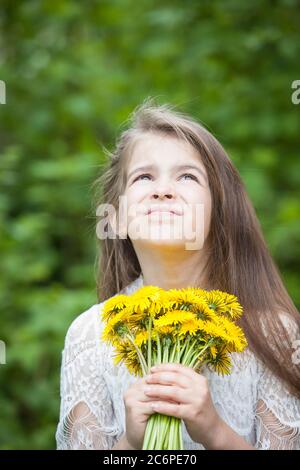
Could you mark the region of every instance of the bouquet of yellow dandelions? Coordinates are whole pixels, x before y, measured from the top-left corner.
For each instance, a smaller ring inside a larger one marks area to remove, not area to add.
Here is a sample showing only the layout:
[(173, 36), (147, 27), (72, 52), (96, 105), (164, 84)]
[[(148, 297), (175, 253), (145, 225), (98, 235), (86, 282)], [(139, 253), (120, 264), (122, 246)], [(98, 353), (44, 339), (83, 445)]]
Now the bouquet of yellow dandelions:
[[(115, 350), (114, 365), (123, 362), (131, 373), (141, 377), (147, 375), (153, 365), (164, 363), (180, 363), (199, 372), (204, 365), (220, 374), (229, 374), (231, 366), (230, 353), (243, 351), (247, 344), (243, 331), (234, 321), (242, 315), (243, 310), (236, 296), (217, 290), (208, 291), (193, 287), (165, 290), (155, 286), (144, 286), (131, 295), (120, 294), (108, 299), (103, 306), (102, 317), (105, 324), (101, 339), (112, 344)], [(143, 445), (143, 450), (183, 450), (181, 419), (156, 413), (149, 417), (146, 428)]]

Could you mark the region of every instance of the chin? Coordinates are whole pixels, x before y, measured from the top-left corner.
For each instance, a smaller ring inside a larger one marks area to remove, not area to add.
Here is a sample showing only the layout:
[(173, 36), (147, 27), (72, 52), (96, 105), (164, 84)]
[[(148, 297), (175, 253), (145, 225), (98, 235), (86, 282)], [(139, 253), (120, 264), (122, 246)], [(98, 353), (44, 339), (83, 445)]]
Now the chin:
[(159, 237), (153, 237), (143, 241), (149, 246), (158, 247), (168, 248), (172, 249), (173, 248), (178, 250), (180, 248), (184, 248), (185, 244), (185, 241), (181, 239), (182, 240), (174, 240), (174, 239)]

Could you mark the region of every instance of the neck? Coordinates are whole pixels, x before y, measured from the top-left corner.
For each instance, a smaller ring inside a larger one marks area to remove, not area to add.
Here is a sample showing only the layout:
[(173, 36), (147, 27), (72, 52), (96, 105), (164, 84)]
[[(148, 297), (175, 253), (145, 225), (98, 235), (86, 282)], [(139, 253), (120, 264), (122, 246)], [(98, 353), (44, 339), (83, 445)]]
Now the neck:
[(190, 287), (207, 288), (205, 281), (204, 268), (206, 260), (203, 249), (198, 251), (186, 250), (181, 250), (176, 247), (164, 247), (160, 250), (147, 249), (143, 246), (142, 250), (135, 248), (142, 272), (144, 286), (153, 285), (160, 287), (166, 290), (173, 288), (178, 289)]

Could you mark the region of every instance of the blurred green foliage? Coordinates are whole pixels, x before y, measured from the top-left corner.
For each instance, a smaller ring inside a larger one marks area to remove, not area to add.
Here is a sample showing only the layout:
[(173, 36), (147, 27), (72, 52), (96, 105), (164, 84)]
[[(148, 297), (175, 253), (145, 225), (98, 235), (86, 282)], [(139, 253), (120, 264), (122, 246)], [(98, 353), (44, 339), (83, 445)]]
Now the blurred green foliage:
[(0, 211), (1, 227), (0, 338), (7, 343), (7, 365), (0, 365), (0, 449), (55, 449), (55, 434), (59, 410), (59, 371), (65, 333), (74, 318), (97, 301), (94, 276), (95, 241), (90, 187), (103, 160), (102, 144), (110, 149), (132, 110), (148, 96), (156, 96), (161, 103), (172, 103), (191, 114), (210, 129), (225, 146), (244, 179), (262, 225), (266, 239), (294, 302), (300, 307), (299, 272), (300, 250), (300, 168), (299, 147), (300, 107), (291, 103), (291, 82), (300, 78), (299, 2), (295, 0), (212, 1), (104, 0), (84, 2), (61, 0), (30, 0), (13, 2), (2, 0), (0, 14), (0, 79), (5, 81), (7, 90), (6, 105), (0, 105)]

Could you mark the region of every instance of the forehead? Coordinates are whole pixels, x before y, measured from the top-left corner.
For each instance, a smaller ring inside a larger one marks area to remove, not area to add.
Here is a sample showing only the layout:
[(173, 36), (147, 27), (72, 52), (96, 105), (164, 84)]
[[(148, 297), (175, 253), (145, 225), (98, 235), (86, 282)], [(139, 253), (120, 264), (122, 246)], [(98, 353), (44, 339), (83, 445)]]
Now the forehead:
[(127, 169), (132, 168), (139, 164), (148, 164), (153, 163), (159, 166), (163, 161), (176, 164), (182, 164), (193, 163), (203, 168), (200, 155), (192, 145), (174, 135), (165, 135), (145, 133), (137, 139), (133, 146), (128, 159)]

